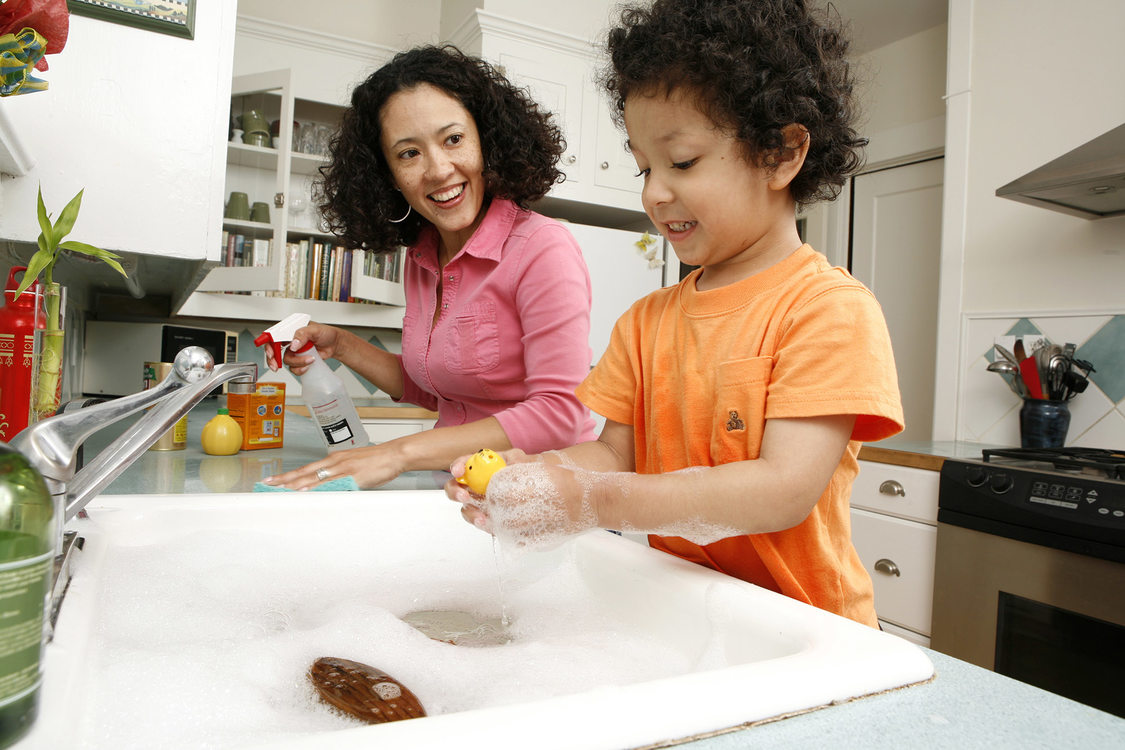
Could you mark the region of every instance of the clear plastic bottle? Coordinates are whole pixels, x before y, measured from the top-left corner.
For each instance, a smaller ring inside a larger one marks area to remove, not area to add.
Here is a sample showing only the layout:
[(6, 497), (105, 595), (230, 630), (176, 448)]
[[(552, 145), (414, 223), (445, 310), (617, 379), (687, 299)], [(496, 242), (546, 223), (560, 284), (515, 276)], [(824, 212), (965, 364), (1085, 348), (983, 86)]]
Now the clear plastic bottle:
[(309, 407), (327, 449), (331, 451), (368, 445), (370, 441), (356, 409), (342, 381), (321, 358), (315, 347), (310, 345), (307, 349), (296, 353), (304, 355), (312, 355), (314, 360), (304, 374), (300, 376), (302, 401)]
[(42, 670), (41, 666), (44, 616), (59, 531), (53, 501), (41, 476), (22, 455), (4, 443), (0, 443), (0, 600), (3, 604), (3, 639), (0, 643), (0, 748), (10, 747), (30, 729), (38, 713)]

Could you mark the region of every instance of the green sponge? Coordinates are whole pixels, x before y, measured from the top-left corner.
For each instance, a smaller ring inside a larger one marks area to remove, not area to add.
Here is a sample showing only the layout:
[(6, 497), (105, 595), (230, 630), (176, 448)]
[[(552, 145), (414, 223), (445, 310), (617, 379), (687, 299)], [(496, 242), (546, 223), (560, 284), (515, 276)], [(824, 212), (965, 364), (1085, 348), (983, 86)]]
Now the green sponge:
[[(311, 488), (311, 491), (351, 491), (360, 489), (354, 477), (348, 476), (337, 478)], [(262, 482), (256, 482), (253, 489), (256, 492), (290, 492), (295, 490), (286, 487), (274, 486), (266, 484)]]

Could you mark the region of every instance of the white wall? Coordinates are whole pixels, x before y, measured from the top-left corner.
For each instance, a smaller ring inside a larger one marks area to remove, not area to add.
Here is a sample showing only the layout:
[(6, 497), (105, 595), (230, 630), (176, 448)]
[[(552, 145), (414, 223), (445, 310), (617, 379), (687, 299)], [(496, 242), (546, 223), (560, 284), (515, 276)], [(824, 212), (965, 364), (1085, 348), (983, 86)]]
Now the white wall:
[(354, 40), (399, 48), (435, 41), (443, 6), (443, 0), (319, 0), (313, 4), (306, 0), (238, 0), (238, 15), (269, 19), (286, 25)]
[(971, 106), (964, 248), (963, 311), (1102, 310), (1125, 301), (1125, 218), (1090, 221), (995, 197), (995, 189), (1125, 121), (1125, 46), (1121, 42), (1125, 24), (1125, 4), (1117, 0), (1081, 0), (1065, 3), (1029, 3), (1018, 0), (990, 0), (973, 4), (972, 27)]

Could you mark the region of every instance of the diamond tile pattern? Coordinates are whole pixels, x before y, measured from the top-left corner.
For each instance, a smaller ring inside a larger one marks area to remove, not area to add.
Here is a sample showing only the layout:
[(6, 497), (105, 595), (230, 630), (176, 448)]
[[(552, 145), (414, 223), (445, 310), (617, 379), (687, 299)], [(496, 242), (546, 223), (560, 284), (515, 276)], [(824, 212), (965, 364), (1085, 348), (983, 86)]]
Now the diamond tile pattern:
[(1002, 331), (1006, 336), (1020, 337), (1056, 334), (1051, 340), (1061, 344), (1069, 342), (1076, 344), (1076, 357), (1092, 362), (1097, 371), (1091, 374), (1089, 388), (1070, 403), (1072, 419), (1065, 445), (1125, 449), (1125, 315), (1083, 315), (1071, 313), (1065, 315), (1033, 315), (1004, 319), (985, 315), (978, 318), (968, 315), (965, 333), (966, 354), (972, 354), (984, 348), (979, 357), (966, 359), (960, 380), (956, 439), (1002, 444), (1018, 444), (1018, 401), (998, 377), (983, 368), (998, 358), (991, 345), (984, 347), (984, 342), (990, 342)]
[(1092, 363), (1097, 370), (1090, 375), (1090, 380), (1098, 386), (1115, 404), (1125, 401), (1125, 316), (1114, 316), (1077, 349), (1077, 356)]

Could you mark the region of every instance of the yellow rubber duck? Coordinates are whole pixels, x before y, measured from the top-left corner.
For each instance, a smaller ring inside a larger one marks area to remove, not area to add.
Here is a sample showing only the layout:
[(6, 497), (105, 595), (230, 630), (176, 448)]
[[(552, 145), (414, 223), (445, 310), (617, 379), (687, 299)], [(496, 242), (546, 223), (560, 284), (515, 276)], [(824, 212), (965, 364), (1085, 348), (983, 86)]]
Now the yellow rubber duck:
[(482, 449), (467, 460), (464, 474), (456, 480), (475, 494), (484, 495), (491, 477), (498, 471), (506, 466), (504, 459), (497, 453), (490, 449)]

